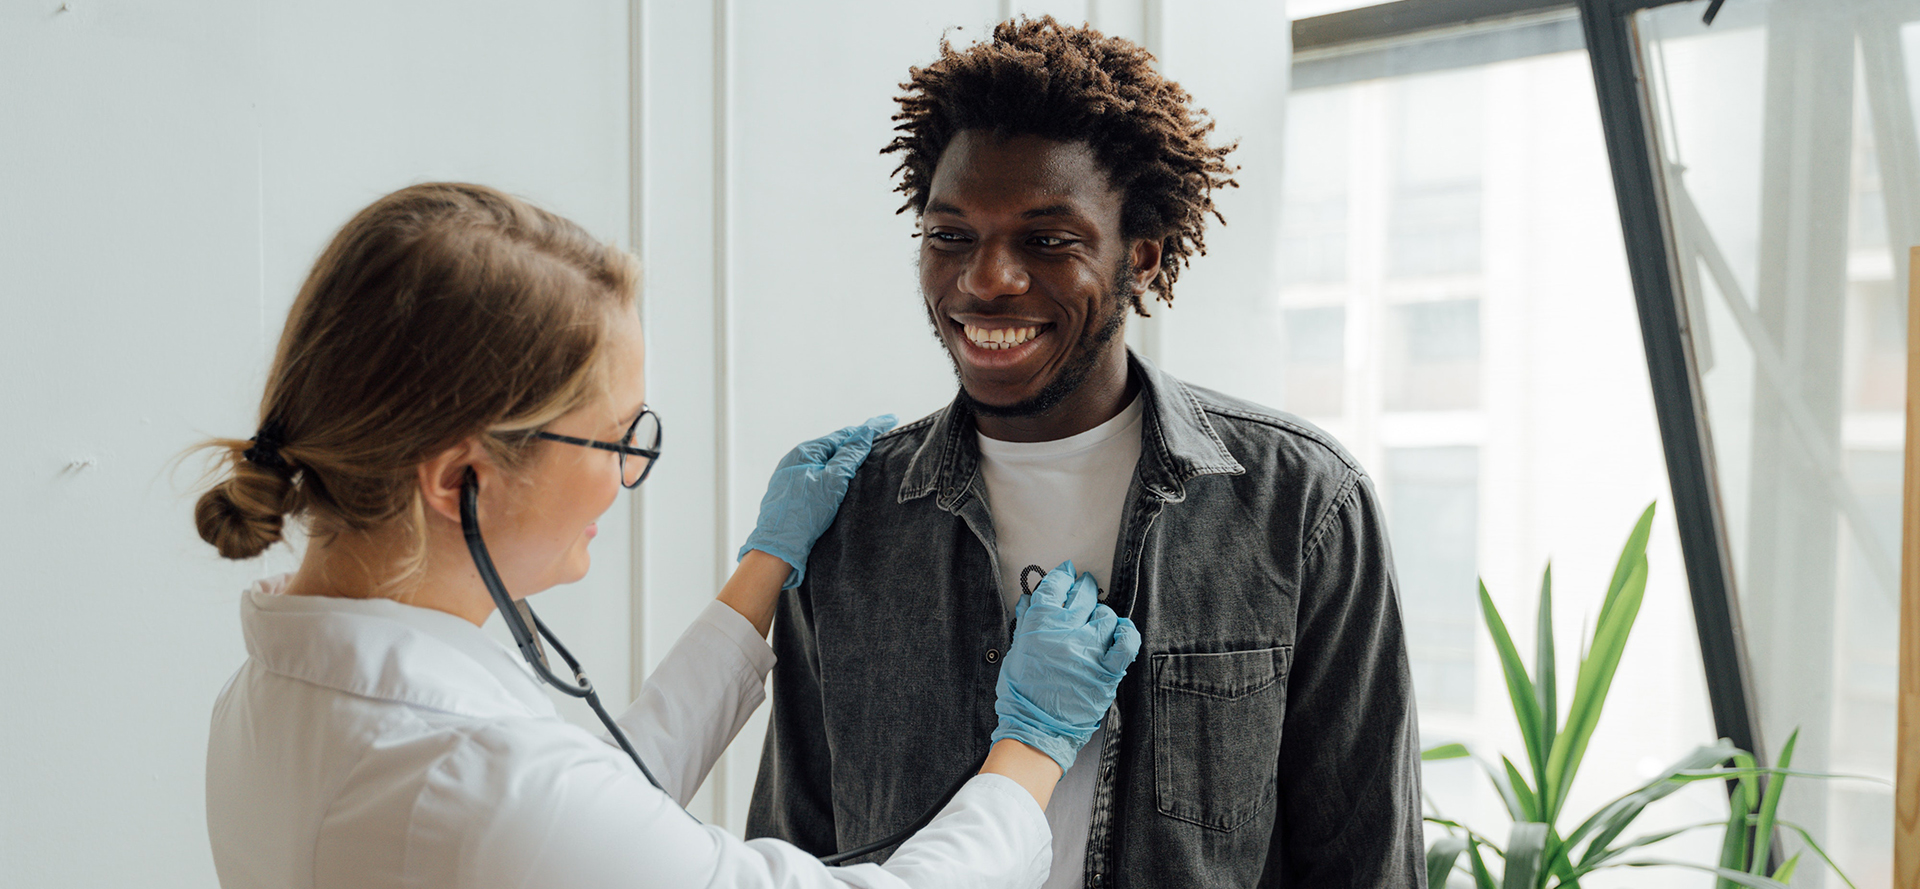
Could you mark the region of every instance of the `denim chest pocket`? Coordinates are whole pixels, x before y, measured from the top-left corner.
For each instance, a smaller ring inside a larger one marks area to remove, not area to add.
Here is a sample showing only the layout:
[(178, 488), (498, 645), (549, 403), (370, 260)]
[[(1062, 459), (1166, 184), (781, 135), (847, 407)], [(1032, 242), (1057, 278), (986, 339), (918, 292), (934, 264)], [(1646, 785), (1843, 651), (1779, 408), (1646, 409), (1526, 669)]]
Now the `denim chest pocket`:
[(1276, 793), (1277, 766), (1286, 702), (1286, 682), (1291, 660), (1291, 645), (1263, 649), (1215, 653), (1153, 654), (1154, 700), (1154, 757), (1157, 809), (1161, 814), (1219, 831), (1233, 831), (1270, 806)]

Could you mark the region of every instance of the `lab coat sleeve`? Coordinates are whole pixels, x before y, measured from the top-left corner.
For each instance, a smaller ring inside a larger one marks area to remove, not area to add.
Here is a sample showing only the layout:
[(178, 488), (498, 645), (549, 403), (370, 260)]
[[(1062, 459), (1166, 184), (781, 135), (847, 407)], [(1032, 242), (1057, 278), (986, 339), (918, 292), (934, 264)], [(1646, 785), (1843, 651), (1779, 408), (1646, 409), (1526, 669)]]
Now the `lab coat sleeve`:
[(645, 682), (638, 697), (616, 721), (665, 790), (683, 806), (691, 799), (723, 751), (765, 697), (765, 679), (776, 661), (772, 649), (745, 618), (723, 603), (714, 601), (696, 618)]
[[(651, 887), (708, 887), (714, 889), (815, 889), (852, 886), (867, 889), (961, 889), (965, 887), (1039, 887), (1051, 859), (1050, 836), (1042, 809), (1016, 782), (996, 774), (974, 777), (930, 826), (903, 845), (886, 865), (865, 864), (831, 869), (791, 844), (772, 839), (743, 841), (714, 826), (701, 824), (643, 779), (621, 755), (576, 735), (582, 743), (538, 742), (503, 732), (478, 738), (437, 771), (436, 783), (453, 798), (466, 797), (467, 806), (423, 806), (452, 822), (471, 820), (466, 828), (442, 824), (461, 833), (469, 853), (455, 874), (417, 874), (431, 882), (489, 889), (541, 885), (596, 889)], [(467, 792), (475, 783), (502, 791), (497, 801), (480, 801)], [(413, 830), (424, 838), (437, 832), (434, 825), (416, 823)]]

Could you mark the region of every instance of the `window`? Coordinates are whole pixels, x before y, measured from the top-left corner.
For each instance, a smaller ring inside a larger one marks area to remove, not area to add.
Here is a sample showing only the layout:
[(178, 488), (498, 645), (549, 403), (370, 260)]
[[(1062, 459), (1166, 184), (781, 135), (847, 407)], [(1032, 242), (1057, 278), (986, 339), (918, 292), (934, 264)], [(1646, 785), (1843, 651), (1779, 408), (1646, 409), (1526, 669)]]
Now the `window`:
[(1481, 184), (1485, 155), (1483, 148), (1485, 87), (1481, 69), (1471, 68), (1461, 71), (1391, 80), (1392, 151), (1395, 157), (1387, 261), (1388, 271), (1396, 277), (1477, 272), (1481, 266)]
[(1389, 308), (1386, 335), (1386, 379), (1385, 406), (1389, 411), (1474, 409), (1479, 403), (1480, 345), (1480, 304), (1478, 299), (1447, 299), (1394, 305)]
[(1285, 362), (1283, 368), (1285, 397), (1292, 410), (1305, 416), (1338, 416), (1343, 411), (1345, 339), (1345, 307), (1336, 305), (1283, 310), (1283, 329)]
[[(1795, 768), (1894, 777), (1895, 683), (1905, 359), (1905, 242), (1919, 234), (1920, 195), (1887, 193), (1906, 178), (1888, 171), (1920, 169), (1912, 95), (1920, 95), (1920, 0), (1827, 0), (1814, 4), (1752, 0), (1729, 5), (1711, 28), (1700, 22), (1706, 2), (1682, 2), (1636, 14), (1655, 138), (1696, 364), (1747, 649), (1762, 740), (1774, 748), (1798, 727)], [(1789, 787), (1780, 813), (1818, 835), (1861, 889), (1891, 886), (1891, 787), (1866, 782), (1804, 782)], [(1794, 882), (1829, 887), (1839, 882), (1817, 869)], [(1802, 848), (1789, 833), (1786, 852)]]
[(1388, 449), (1383, 474), (1390, 498), (1390, 529), (1405, 616), (1416, 693), (1423, 708), (1471, 715), (1474, 711), (1475, 679), (1473, 648), (1477, 622), (1476, 558), (1479, 528), (1479, 450), (1473, 446)]
[[(1596, 612), (1621, 544), (1640, 510), (1669, 490), (1589, 64), (1572, 17), (1536, 16), (1349, 51), (1311, 49), (1296, 58), (1278, 255), (1298, 267), (1282, 269), (1278, 295), (1285, 407), (1326, 427), (1370, 470), (1386, 511), (1403, 606), (1424, 744), (1464, 741), (1485, 754), (1522, 755), (1498, 662), (1481, 624), (1477, 579), (1483, 578), (1520, 646), (1530, 653), (1541, 570), (1554, 565), (1562, 683), (1570, 683), (1577, 637)], [(1597, 807), (1695, 746), (1715, 739), (1671, 510), (1663, 503), (1655, 533), (1648, 599), (1570, 808)], [(1505, 810), (1473, 763), (1450, 760), (1424, 769), (1426, 791), (1443, 814), (1476, 824), (1505, 825)], [(1726, 816), (1724, 799), (1714, 788), (1690, 789), (1663, 812), (1649, 810), (1645, 830)], [(1717, 849), (1688, 835), (1661, 850), (1666, 857), (1711, 861)], [(1631, 886), (1688, 886), (1692, 875), (1633, 873)]]

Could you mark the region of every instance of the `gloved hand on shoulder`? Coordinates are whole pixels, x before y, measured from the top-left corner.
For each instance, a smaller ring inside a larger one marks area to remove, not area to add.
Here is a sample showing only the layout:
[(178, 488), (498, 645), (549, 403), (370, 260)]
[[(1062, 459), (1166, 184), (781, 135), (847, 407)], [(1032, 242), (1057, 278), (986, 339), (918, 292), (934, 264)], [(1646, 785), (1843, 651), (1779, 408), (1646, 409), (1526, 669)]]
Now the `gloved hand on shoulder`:
[(1017, 739), (1050, 756), (1067, 771), (1112, 704), (1120, 681), (1138, 653), (1142, 639), (1133, 623), (1097, 601), (1098, 588), (1091, 574), (1076, 575), (1070, 561), (1049, 572), (1032, 593), (1023, 597), (1016, 606), (1016, 630), (998, 677), (995, 710), (1000, 719), (991, 739)]
[(793, 569), (782, 589), (791, 589), (801, 583), (810, 550), (833, 520), (855, 474), (870, 451), (874, 439), (895, 426), (895, 418), (889, 413), (797, 445), (778, 463), (762, 499), (757, 525), (738, 552), (737, 559), (756, 549), (782, 559)]

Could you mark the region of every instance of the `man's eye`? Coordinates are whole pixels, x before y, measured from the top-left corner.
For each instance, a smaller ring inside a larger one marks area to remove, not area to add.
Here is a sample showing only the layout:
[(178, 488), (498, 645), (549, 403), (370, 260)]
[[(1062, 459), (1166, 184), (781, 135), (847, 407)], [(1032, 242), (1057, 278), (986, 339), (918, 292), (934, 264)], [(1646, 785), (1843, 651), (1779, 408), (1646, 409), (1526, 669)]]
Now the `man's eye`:
[(1062, 237), (1041, 235), (1032, 237), (1032, 242), (1036, 246), (1044, 248), (1055, 248), (1064, 247), (1076, 242), (1070, 239)]
[(928, 243), (935, 246), (948, 247), (963, 246), (971, 240), (963, 234), (947, 231), (935, 231), (927, 232), (925, 236)]

